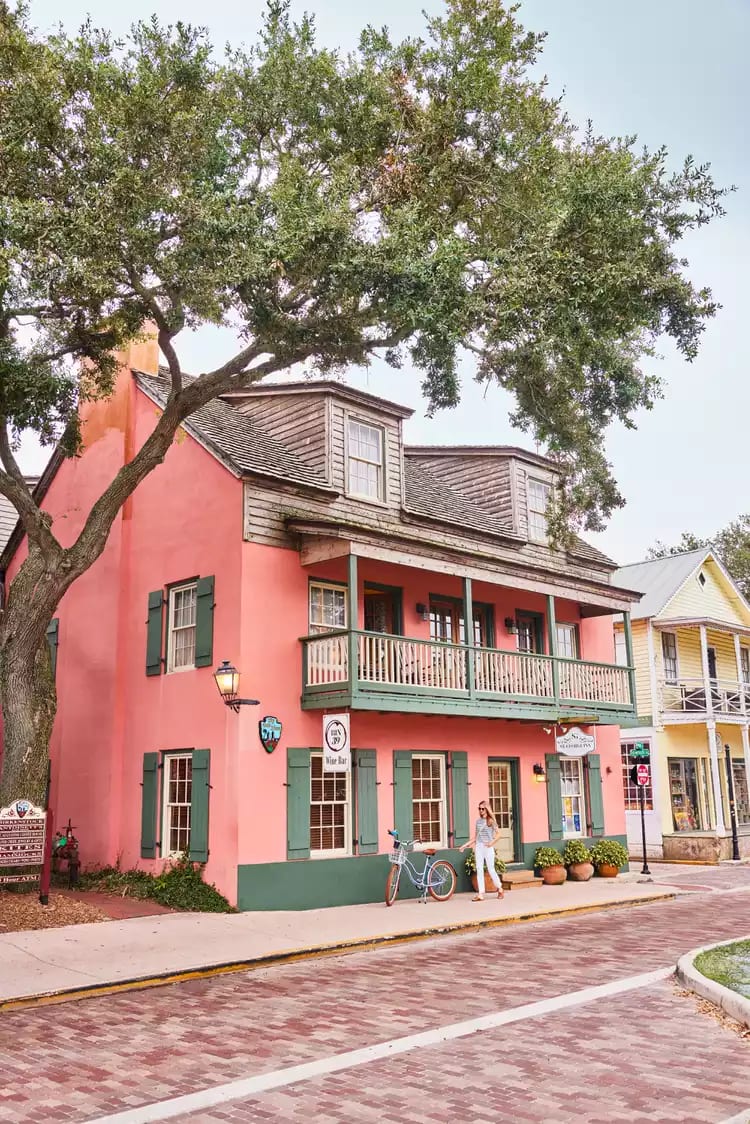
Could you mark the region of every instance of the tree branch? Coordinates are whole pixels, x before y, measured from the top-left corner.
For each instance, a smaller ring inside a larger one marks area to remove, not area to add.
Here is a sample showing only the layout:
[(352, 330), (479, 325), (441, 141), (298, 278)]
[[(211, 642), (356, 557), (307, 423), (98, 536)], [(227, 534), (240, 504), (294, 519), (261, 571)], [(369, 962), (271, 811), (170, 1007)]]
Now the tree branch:
[(7, 418), (0, 416), (0, 458), (4, 471), (0, 471), (0, 493), (6, 497), (16, 510), (28, 537), (47, 559), (62, 554), (62, 549), (50, 529), (48, 516), (44, 514), (33, 500), (10, 446)]

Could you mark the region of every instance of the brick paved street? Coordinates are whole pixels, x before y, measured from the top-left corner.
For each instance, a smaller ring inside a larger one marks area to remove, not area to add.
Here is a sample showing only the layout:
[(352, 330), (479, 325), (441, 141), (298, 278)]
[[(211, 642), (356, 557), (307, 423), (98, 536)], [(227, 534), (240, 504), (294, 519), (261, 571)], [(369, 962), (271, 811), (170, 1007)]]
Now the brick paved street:
[[(673, 965), (680, 954), (695, 945), (750, 933), (750, 867), (659, 871), (657, 880), (697, 886), (675, 901), (533, 923), (284, 966), (0, 1016), (0, 1122), (81, 1121), (428, 1030)], [(450, 1041), (179, 1117), (194, 1124), (203, 1121), (456, 1121), (670, 1121), (719, 1123), (750, 1104), (750, 1043), (699, 1010), (696, 1002), (667, 981)]]

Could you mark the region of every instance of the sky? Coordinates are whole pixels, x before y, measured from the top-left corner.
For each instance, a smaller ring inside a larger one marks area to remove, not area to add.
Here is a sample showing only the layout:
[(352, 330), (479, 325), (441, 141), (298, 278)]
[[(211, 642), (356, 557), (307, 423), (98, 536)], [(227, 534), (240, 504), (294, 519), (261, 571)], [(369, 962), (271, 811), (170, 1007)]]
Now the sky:
[[(750, 508), (746, 490), (750, 457), (750, 382), (746, 376), (750, 351), (744, 320), (750, 308), (750, 210), (750, 147), (747, 143), (746, 45), (750, 38), (750, 0), (632, 0), (618, 4), (596, 0), (522, 0), (519, 17), (530, 30), (549, 32), (538, 70), (548, 76), (550, 92), (563, 95), (570, 118), (582, 125), (591, 118), (597, 132), (608, 135), (635, 134), (649, 148), (665, 145), (677, 166), (687, 154), (710, 164), (717, 183), (739, 189), (726, 202), (727, 215), (682, 243), (693, 280), (712, 289), (722, 308), (704, 334), (699, 358), (688, 365), (666, 341), (652, 370), (665, 381), (665, 398), (637, 417), (637, 430), (611, 429), (606, 450), (627, 503), (602, 533), (586, 537), (621, 563), (639, 560), (655, 540), (676, 541), (684, 529), (706, 536)], [(375, 365), (366, 371), (351, 371), (346, 381), (415, 408), (405, 433), (407, 443), (530, 443), (507, 422), (511, 401), (500, 389), (478, 387), (467, 367), (460, 407), (427, 419), (417, 373)], [(132, 21), (157, 13), (162, 22), (186, 21), (208, 27), (216, 44), (249, 42), (255, 37), (264, 5), (257, 1), (132, 0), (116, 6), (109, 0), (31, 0), (31, 20), (42, 31), (61, 23), (73, 32), (89, 14), (95, 24), (123, 33)], [(387, 25), (395, 37), (421, 33), (424, 10), (436, 14), (443, 6), (436, 0), (293, 0), (294, 13), (313, 12), (322, 43), (353, 48), (363, 24)], [(222, 360), (228, 340), (204, 331), (182, 341), (183, 368), (197, 372)], [(21, 465), (31, 473), (45, 462), (43, 453), (25, 441)]]

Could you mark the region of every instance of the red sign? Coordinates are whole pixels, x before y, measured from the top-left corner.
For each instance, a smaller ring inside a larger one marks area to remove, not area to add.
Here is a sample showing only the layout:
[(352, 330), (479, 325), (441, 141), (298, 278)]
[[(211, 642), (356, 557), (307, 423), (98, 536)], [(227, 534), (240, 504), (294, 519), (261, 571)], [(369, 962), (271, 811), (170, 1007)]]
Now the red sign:
[(650, 769), (648, 765), (642, 764), (638, 764), (636, 767), (636, 783), (640, 786), (646, 786), (650, 781)]

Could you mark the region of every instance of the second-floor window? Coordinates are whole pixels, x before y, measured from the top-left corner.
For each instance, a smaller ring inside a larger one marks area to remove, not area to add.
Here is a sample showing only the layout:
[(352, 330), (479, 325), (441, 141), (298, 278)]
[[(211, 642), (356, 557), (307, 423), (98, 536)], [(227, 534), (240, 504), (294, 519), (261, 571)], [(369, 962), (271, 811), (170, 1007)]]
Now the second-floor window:
[(309, 634), (323, 633), (335, 629), (346, 629), (347, 622), (346, 588), (317, 582), (311, 582), (309, 588)]
[(662, 653), (663, 657), (665, 681), (668, 683), (676, 683), (678, 680), (678, 666), (676, 634), (668, 632), (662, 632)]
[(550, 484), (529, 478), (527, 488), (528, 522), (529, 539), (540, 542), (546, 542), (548, 537), (548, 528), (547, 511), (552, 489)]
[(382, 429), (349, 418), (347, 433), (347, 489), (350, 494), (376, 500), (384, 500), (384, 434)]
[(570, 659), (579, 659), (578, 629), (576, 624), (558, 623), (556, 627), (557, 655)]
[(741, 670), (743, 683), (750, 684), (750, 649), (741, 646), (740, 651), (740, 656)]
[(195, 667), (197, 591), (197, 583), (192, 583), (173, 588), (169, 591), (168, 644), (167, 670), (171, 672)]
[(623, 631), (616, 631), (614, 635), (615, 645), (615, 663), (620, 666), (628, 666), (627, 651), (625, 636)]

